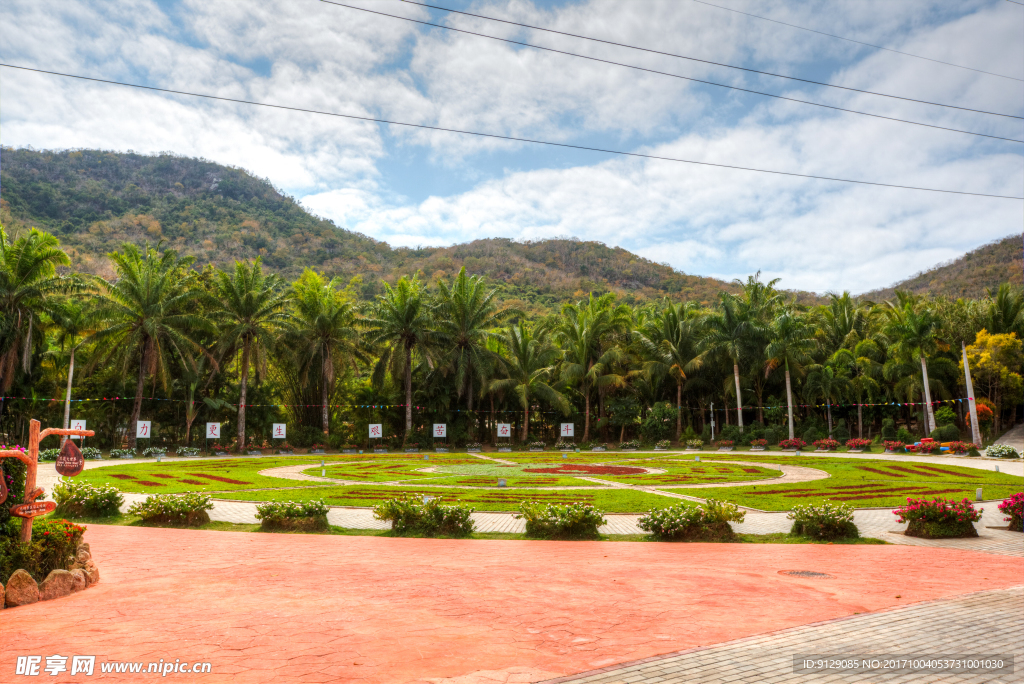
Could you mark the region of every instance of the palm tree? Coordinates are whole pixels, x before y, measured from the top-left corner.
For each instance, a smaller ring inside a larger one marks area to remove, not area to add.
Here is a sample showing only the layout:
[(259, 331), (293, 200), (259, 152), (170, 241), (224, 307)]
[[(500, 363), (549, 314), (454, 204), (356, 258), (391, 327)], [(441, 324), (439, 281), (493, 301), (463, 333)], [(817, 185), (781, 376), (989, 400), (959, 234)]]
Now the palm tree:
[(337, 277), (327, 282), (318, 274), (308, 268), (293, 286), (295, 307), (294, 326), (288, 336), (289, 344), (297, 359), (303, 381), (313, 371), (320, 373), (322, 429), (326, 439), (329, 435), (330, 416), (329, 401), (333, 383), (339, 369), (358, 360), (365, 360), (362, 343), (356, 327), (358, 323), (355, 308), (338, 290), (341, 280)]
[(852, 349), (866, 335), (869, 321), (868, 308), (860, 305), (853, 299), (847, 290), (841, 295), (829, 292), (829, 303), (821, 308), (817, 318), (818, 327), (817, 335), (820, 345), (827, 357), (842, 348)]
[(858, 410), (858, 438), (863, 438), (863, 401), (865, 396), (872, 397), (880, 390), (878, 383), (875, 378), (881, 376), (883, 367), (880, 360), (883, 355), (881, 348), (876, 340), (869, 338), (859, 341), (854, 350), (840, 349), (830, 358), (830, 363), (837, 366), (844, 366), (853, 374), (850, 380), (850, 387), (852, 395), (856, 397)]
[(490, 391), (505, 392), (516, 395), (524, 411), (522, 438), (524, 442), (528, 439), (531, 398), (538, 398), (554, 406), (567, 415), (571, 410), (571, 406), (564, 396), (553, 388), (551, 384), (555, 377), (555, 364), (560, 353), (550, 344), (547, 336), (543, 331), (536, 333), (528, 328), (524, 322), (520, 322), (506, 330), (500, 339), (506, 355), (500, 358), (500, 366), (506, 377), (492, 381)]
[(805, 382), (804, 389), (805, 396), (811, 401), (818, 399), (825, 401), (827, 406), (828, 428), (829, 438), (832, 438), (833, 424), (831, 408), (832, 404), (842, 400), (850, 389), (849, 379), (844, 369), (828, 365), (816, 364), (808, 367), (808, 375)]
[(1010, 282), (1003, 282), (996, 292), (988, 291), (990, 301), (985, 317), (985, 327), (990, 334), (999, 334), (1016, 333), (1019, 338), (1024, 338), (1024, 289), (1011, 286)]
[(738, 425), (741, 432), (743, 431), (742, 397), (740, 383), (739, 364), (746, 358), (756, 330), (754, 325), (743, 315), (735, 299), (728, 296), (723, 296), (721, 311), (707, 317), (705, 324), (706, 333), (702, 341), (704, 349), (699, 358), (702, 364), (707, 357), (714, 356), (723, 357), (731, 361), (733, 365), (737, 410)]
[(359, 323), (366, 328), (365, 336), (368, 346), (383, 349), (373, 373), (373, 382), (378, 386), (382, 385), (386, 374), (390, 372), (392, 378), (402, 377), (406, 403), (406, 441), (412, 431), (412, 392), (413, 352), (418, 351), (429, 358), (432, 342), (433, 322), (419, 279), (402, 277), (393, 288), (384, 282), (385, 293), (377, 297), (366, 318)]
[(82, 301), (75, 298), (68, 298), (53, 305), (49, 313), (55, 329), (55, 342), (60, 348), (62, 352), (66, 351), (69, 355), (66, 394), (63, 423), (63, 428), (68, 429), (70, 421), (70, 406), (75, 366), (75, 356), (78, 349), (82, 346), (84, 339), (92, 330), (88, 314)]
[(82, 288), (79, 279), (57, 276), (56, 267), (69, 265), (70, 259), (60, 247), (56, 237), (33, 228), (28, 234), (11, 241), (0, 225), (0, 315), (3, 319), (2, 334), (0, 338), (0, 397), (10, 390), (19, 367), (24, 374), (31, 371), (31, 351), (33, 344), (33, 332), (40, 324), (39, 314), (46, 309), (48, 298), (56, 294), (69, 292)]
[(766, 370), (768, 374), (781, 364), (784, 368), (786, 386), (789, 439), (795, 439), (791, 370), (799, 370), (811, 359), (810, 355), (814, 347), (813, 331), (807, 326), (805, 320), (789, 311), (785, 311), (771, 323), (770, 341), (766, 348), (765, 354), (768, 360)]
[(682, 431), (682, 392), (690, 374), (697, 366), (699, 331), (698, 322), (695, 318), (697, 305), (689, 302), (676, 305), (666, 298), (664, 309), (647, 321), (646, 325), (632, 333), (646, 359), (645, 368), (648, 374), (656, 376), (669, 375), (676, 383), (676, 403), (677, 413), (676, 440), (680, 438)]
[(258, 374), (265, 374), (267, 353), (274, 345), (279, 334), (286, 328), (292, 317), (284, 310), (289, 298), (282, 290), (280, 278), (276, 275), (264, 276), (261, 267), (261, 261), (258, 257), (252, 264), (236, 261), (234, 276), (218, 270), (215, 285), (216, 299), (213, 310), (209, 315), (211, 319), (221, 322), (219, 344), (221, 358), (240, 350), (238, 417), (237, 431), (239, 450), (245, 447), (246, 406), (249, 369), (254, 365)]
[(938, 321), (929, 310), (916, 308), (913, 303), (909, 302), (898, 308), (891, 303), (886, 311), (888, 320), (884, 331), (890, 342), (889, 350), (892, 355), (903, 358), (919, 360), (922, 374), (922, 387), (926, 409), (926, 433), (930, 433), (936, 428), (932, 403), (926, 356), (934, 354), (938, 349), (938, 342), (936, 334), (938, 330)]
[(205, 353), (195, 336), (204, 331), (213, 332), (212, 327), (195, 305), (207, 299), (190, 267), (193, 261), (192, 257), (180, 258), (173, 249), (162, 253), (150, 248), (144, 250), (125, 242), (121, 251), (108, 254), (117, 275), (112, 283), (95, 278), (99, 291), (95, 297), (97, 330), (87, 339), (108, 352), (96, 355), (91, 366), (100, 361), (115, 360), (125, 373), (133, 363), (137, 363), (137, 384), (128, 433), (128, 446), (135, 449), (136, 441), (134, 426), (140, 415), (145, 380), (152, 375), (158, 377), (166, 388), (172, 353), (188, 365), (194, 366), (193, 353)]
[(467, 395), (467, 409), (472, 413), (474, 406), (474, 380), (484, 383), (493, 355), (487, 348), (486, 341), (491, 334), (488, 330), (499, 327), (512, 317), (523, 315), (518, 310), (499, 307), (496, 301), (497, 289), (485, 291), (483, 279), (477, 276), (468, 277), (463, 266), (450, 289), (444, 281), (438, 281), (438, 293), (433, 306), (435, 325), (434, 335), (436, 346), (444, 351), (439, 363), (453, 372), (457, 396)]
[(614, 306), (614, 292), (597, 297), (591, 294), (588, 300), (563, 306), (560, 319), (555, 325), (555, 337), (563, 352), (559, 379), (569, 384), (579, 384), (585, 403), (585, 420), (583, 441), (589, 440), (591, 391), (595, 388), (601, 389), (625, 385), (623, 376), (614, 372), (613, 366), (623, 355), (622, 349), (616, 344), (618, 337), (626, 335), (630, 329), (631, 313), (627, 305)]

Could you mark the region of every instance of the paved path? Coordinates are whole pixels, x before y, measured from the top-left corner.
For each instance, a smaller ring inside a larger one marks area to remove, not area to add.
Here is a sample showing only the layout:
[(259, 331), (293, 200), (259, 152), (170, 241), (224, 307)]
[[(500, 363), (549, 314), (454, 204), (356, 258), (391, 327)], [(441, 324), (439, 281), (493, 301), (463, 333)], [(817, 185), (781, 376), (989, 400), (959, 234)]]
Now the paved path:
[[(213, 671), (204, 677), (170, 676), (167, 680), (213, 684), (328, 683), (395, 684), (436, 681), (466, 684), (537, 681), (842, 618), (981, 591), (1003, 590), (1022, 584), (1024, 559), (958, 550), (891, 546), (678, 544), (406, 539), (357, 536), (281, 535), (90, 525), (86, 535), (103, 578), (98, 585), (72, 596), (0, 612), (0, 681), (12, 681), (16, 655), (96, 655), (98, 661), (209, 661)], [(874, 637), (909, 650), (919, 648), (911, 637), (956, 633), (965, 651), (975, 652), (997, 614), (995, 607), (966, 619), (943, 621), (910, 631), (892, 619), (873, 623)], [(150, 679), (124, 673), (73, 679), (66, 674), (39, 677), (60, 684), (85, 681), (138, 682)], [(810, 579), (780, 574), (791, 569), (826, 573), (835, 579)]]
[(1017, 450), (1018, 454), (1024, 455), (1024, 423), (1020, 423), (1009, 430), (996, 441), (997, 444), (1008, 444)]
[[(972, 682), (1024, 682), (1024, 586), (1011, 589), (981, 592), (779, 631), (682, 652), (649, 658), (632, 664), (620, 665), (549, 680), (544, 684), (663, 684), (690, 682), (705, 684), (741, 684), (827, 682)], [(816, 655), (848, 656), (908, 656), (1013, 655), (1015, 664), (1010, 673), (960, 674), (949, 670), (929, 673), (907, 670), (867, 672), (863, 670), (794, 672), (794, 655)]]

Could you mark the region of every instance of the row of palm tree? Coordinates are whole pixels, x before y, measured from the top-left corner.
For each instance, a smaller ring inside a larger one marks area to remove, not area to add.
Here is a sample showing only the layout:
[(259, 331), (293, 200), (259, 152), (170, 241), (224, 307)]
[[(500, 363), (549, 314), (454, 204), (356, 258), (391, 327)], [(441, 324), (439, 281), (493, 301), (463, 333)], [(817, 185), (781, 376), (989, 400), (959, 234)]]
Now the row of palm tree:
[[(236, 406), (238, 446), (246, 444), (249, 389), (274, 369), (302, 392), (318, 392), (320, 429), (328, 436), (340, 378), (363, 378), (370, 388), (393, 388), (403, 400), (405, 437), (414, 431), (413, 407), (424, 391), (463, 407), (472, 416), (489, 414), (478, 406), (486, 398), (492, 423), (496, 404), (522, 410), (521, 438), (530, 436), (530, 412), (538, 407), (581, 416), (584, 442), (605, 427), (609, 401), (629, 395), (648, 409), (660, 401), (674, 406), (676, 438), (695, 414), (703, 418), (713, 401), (731, 401), (736, 408), (725, 415), (743, 432), (745, 411), (764, 425), (766, 399), (784, 391), (788, 434), (794, 437), (798, 399), (822, 405), (831, 434), (834, 404), (857, 403), (858, 432), (863, 433), (864, 403), (924, 401), (924, 431), (936, 428), (932, 398), (951, 398), (957, 387), (956, 351), (980, 331), (1024, 335), (1024, 294), (1007, 284), (983, 300), (945, 300), (900, 293), (890, 302), (858, 302), (847, 293), (830, 296), (827, 305), (805, 307), (755, 274), (711, 306), (669, 300), (630, 307), (617, 301), (614, 293), (592, 294), (536, 321), (500, 301), (500, 290), (462, 270), (450, 283), (442, 279), (432, 287), (415, 277), (401, 278), (372, 301), (362, 303), (347, 284), (309, 270), (291, 284), (263, 271), (260, 261), (236, 263), (234, 272), (196, 268), (192, 259), (172, 251), (126, 245), (109, 256), (114, 275), (110, 280), (67, 272), (70, 260), (53, 236), (36, 229), (11, 241), (0, 227), (0, 394), (8, 395), (16, 382), (31, 384), (35, 356), (66, 370), (65, 426), (75, 379), (76, 357), (86, 351), (85, 375), (106, 368), (135, 381), (128, 426), (139, 419), (147, 390), (185, 402), (186, 439), (203, 406)], [(216, 400), (210, 387), (233, 382), (235, 395)]]

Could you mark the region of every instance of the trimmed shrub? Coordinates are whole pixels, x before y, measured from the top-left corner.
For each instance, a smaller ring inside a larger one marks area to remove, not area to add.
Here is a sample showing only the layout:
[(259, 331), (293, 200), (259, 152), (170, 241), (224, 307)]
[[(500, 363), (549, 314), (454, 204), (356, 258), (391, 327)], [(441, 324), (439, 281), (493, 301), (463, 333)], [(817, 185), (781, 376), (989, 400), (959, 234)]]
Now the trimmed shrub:
[(513, 515), (517, 519), (524, 519), (526, 523), (526, 532), (527, 536), (555, 539), (595, 538), (599, 536), (598, 528), (607, 523), (602, 512), (589, 504), (577, 503), (563, 505), (557, 504), (544, 504), (537, 502), (520, 502), (519, 513)]
[(128, 514), (139, 515), (146, 523), (168, 524), (198, 527), (211, 521), (206, 511), (213, 509), (213, 503), (208, 495), (194, 492), (182, 494), (160, 494), (152, 495), (142, 502), (138, 502), (129, 507)]
[(539, 441), (532, 441), (534, 442), (529, 442), (528, 447), (530, 449), (545, 449), (547, 445), (543, 442)]
[(811, 504), (800, 506), (796, 506), (787, 514), (787, 518), (794, 521), (790, 534), (794, 536), (801, 536), (824, 541), (846, 538), (859, 538), (859, 532), (853, 521), (854, 510), (851, 505), (844, 503), (833, 504), (826, 500), (820, 505)]
[(986, 450), (986, 455), (990, 457), (1003, 458), (1020, 458), (1020, 454), (1011, 446), (1006, 444), (996, 444), (989, 446)]
[(767, 447), (768, 443), (768, 439), (761, 438), (759, 439), (750, 439), (750, 446), (755, 447)]
[(912, 444), (917, 441), (914, 435), (905, 428), (902, 427), (897, 430), (896, 436), (896, 440), (904, 443), (905, 444)]
[(931, 500), (907, 498), (907, 505), (893, 511), (900, 523), (909, 523), (905, 535), (926, 538), (978, 537), (978, 534), (972, 523), (981, 519), (983, 509), (975, 509), (972, 502), (965, 498), (959, 502), (938, 497)]
[(687, 541), (732, 541), (736, 536), (729, 522), (743, 522), (745, 515), (735, 504), (709, 499), (705, 503), (697, 505), (681, 502), (666, 508), (652, 510), (638, 520), (638, 526), (660, 540)]
[(49, 448), (51, 449), (40, 450), (38, 453), (38, 462), (51, 461), (56, 461), (59, 454), (59, 448)]
[(261, 529), (272, 530), (324, 531), (330, 528), (327, 518), (329, 507), (323, 500), (313, 500), (306, 502), (269, 502), (257, 504), (256, 519), (261, 521)]
[(957, 418), (955, 411), (950, 406), (941, 406), (934, 413), (934, 417), (937, 425), (940, 426), (955, 425)]
[(882, 440), (887, 440), (891, 441), (896, 440), (897, 432), (894, 419), (890, 418), (887, 418), (882, 421), (882, 427), (880, 433)]
[(728, 448), (734, 446), (734, 441), (730, 440), (721, 439), (713, 443), (716, 448)]
[(399, 536), (414, 535), (418, 534), (430, 537), (440, 536), (461, 537), (469, 536), (474, 531), (475, 523), (470, 516), (475, 509), (463, 504), (444, 505), (440, 497), (432, 498), (425, 502), (407, 497), (382, 501), (374, 507), (373, 511), (375, 519), (392, 522), (392, 531)]
[(1011, 531), (1024, 532), (1024, 493), (1016, 493), (999, 504), (998, 507), (1001, 512), (1005, 514), (1004, 520), (1009, 522), (1009, 528)]
[(0, 537), (0, 583), (6, 584), (10, 576), (18, 569), (24, 569), (39, 583), (54, 569), (68, 569), (74, 561), (73, 557), (81, 541), (86, 528), (62, 519), (43, 518), (34, 520), (31, 543), (24, 543), (15, 537)]
[(934, 440), (940, 442), (949, 442), (959, 440), (960, 436), (959, 429), (953, 424), (947, 424), (945, 425), (941, 425), (931, 432), (930, 437)]
[(803, 440), (807, 443), (813, 443), (819, 439), (819, 431), (814, 427), (809, 427), (803, 434)]
[(802, 448), (806, 446), (806, 442), (802, 439), (798, 438), (792, 439), (787, 439), (779, 441), (779, 446), (784, 449), (798, 449)]
[(106, 517), (118, 515), (120, 506), (124, 504), (124, 498), (116, 488), (108, 485), (100, 486), (95, 486), (83, 481), (71, 479), (62, 479), (53, 488), (53, 497), (57, 504), (55, 515), (74, 518), (79, 517)]
[(839, 420), (833, 430), (832, 437), (839, 442), (844, 442), (852, 437), (844, 419), (839, 419)]

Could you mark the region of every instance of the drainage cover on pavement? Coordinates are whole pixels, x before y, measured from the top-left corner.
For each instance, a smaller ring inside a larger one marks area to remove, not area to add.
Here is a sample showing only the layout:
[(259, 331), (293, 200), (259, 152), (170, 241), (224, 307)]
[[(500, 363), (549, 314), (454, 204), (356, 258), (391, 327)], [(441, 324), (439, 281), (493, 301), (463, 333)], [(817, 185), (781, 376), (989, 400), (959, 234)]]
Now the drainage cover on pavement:
[(832, 579), (834, 576), (824, 573), (802, 570), (790, 570), (788, 571), (779, 571), (779, 574), (807, 578)]

